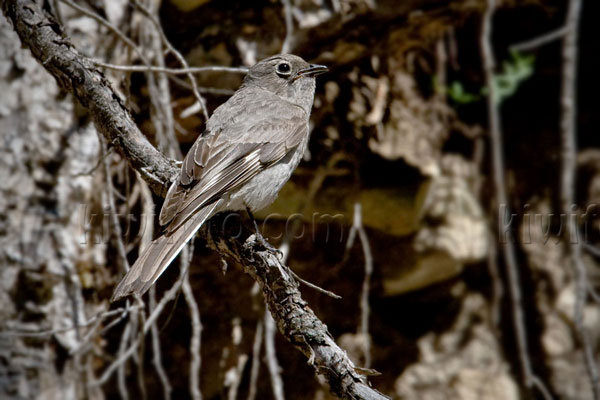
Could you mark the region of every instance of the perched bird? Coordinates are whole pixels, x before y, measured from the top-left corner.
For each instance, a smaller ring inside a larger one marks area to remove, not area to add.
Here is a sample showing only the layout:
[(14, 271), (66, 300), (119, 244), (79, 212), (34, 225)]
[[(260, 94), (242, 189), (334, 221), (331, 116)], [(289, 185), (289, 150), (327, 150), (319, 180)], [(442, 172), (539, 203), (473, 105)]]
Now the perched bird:
[(286, 54), (273, 56), (261, 61), (250, 68), (241, 86), (228, 101), (218, 107), (207, 122), (205, 131), (196, 141), (183, 161), (180, 173), (169, 189), (158, 219), (164, 232), (146, 248), (116, 288), (112, 300), (132, 294), (141, 295), (149, 289), (198, 230), (211, 216), (223, 211), (247, 210), (251, 213), (267, 207), (275, 200), (280, 190), (288, 180), (304, 154), (309, 140), (309, 118), (315, 94), (315, 76), (328, 70), (326, 66), (309, 64), (298, 56)]

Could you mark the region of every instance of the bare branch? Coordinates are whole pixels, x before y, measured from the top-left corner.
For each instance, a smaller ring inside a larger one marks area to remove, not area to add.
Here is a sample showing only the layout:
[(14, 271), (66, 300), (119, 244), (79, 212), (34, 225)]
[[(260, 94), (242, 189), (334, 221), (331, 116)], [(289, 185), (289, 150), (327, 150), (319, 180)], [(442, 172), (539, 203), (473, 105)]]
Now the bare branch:
[(500, 322), (502, 301), (504, 294), (504, 290), (498, 264), (498, 251), (495, 239), (490, 233), (488, 239), (490, 243), (489, 248), (489, 252), (487, 262), (488, 271), (492, 281), (492, 293), (491, 308), (490, 312), (494, 328), (497, 329), (500, 327)]
[[(151, 119), (156, 131), (160, 150), (166, 153), (170, 157), (179, 160), (184, 159), (175, 133), (175, 124), (172, 106), (172, 100), (169, 82), (167, 74), (163, 73), (154, 74), (150, 72), (146, 72), (148, 83), (149, 96), (152, 107)], [(154, 62), (160, 67), (165, 67), (163, 43), (158, 32), (154, 29), (154, 25), (148, 20), (144, 19), (140, 24), (140, 41), (143, 47), (148, 50)], [(152, 9), (154, 13), (158, 13), (159, 3), (152, 2)], [(144, 65), (150, 66), (149, 62)]]
[(285, 54), (291, 51), (293, 36), (293, 29), (292, 10), (292, 6), (289, 0), (281, 0), (284, 10), (284, 15), (286, 30), (286, 34), (281, 49), (281, 53)]
[(562, 27), (547, 33), (526, 41), (515, 44), (510, 46), (510, 50), (515, 51), (528, 51), (545, 45), (554, 41), (562, 38), (569, 33), (569, 26), (564, 26)]
[[(153, 217), (154, 203), (149, 189), (145, 182), (138, 179), (141, 190), (142, 208), (142, 214), (143, 222), (140, 228), (142, 234), (140, 246), (140, 251), (143, 251), (152, 240), (153, 232)], [(161, 353), (159, 331), (155, 320), (151, 325), (151, 341), (153, 356), (152, 362), (156, 371), (163, 388), (163, 396), (165, 400), (170, 400), (172, 389), (168, 376), (163, 366)], [(149, 292), (149, 312), (152, 313), (156, 307), (156, 291), (154, 285)]]
[[(63, 328), (54, 329), (37, 331), (28, 331), (24, 330), (14, 331), (6, 331), (0, 332), (0, 337), (16, 336), (23, 337), (41, 338), (46, 337), (50, 337), (55, 334), (65, 332), (79, 328), (83, 328), (102, 321), (115, 315), (123, 315), (129, 312), (133, 308), (118, 308), (113, 310), (100, 312), (85, 322), (81, 323), (77, 326), (71, 326)], [(85, 336), (82, 341), (83, 342), (87, 341)]]
[(251, 364), (250, 377), (250, 381), (248, 395), (247, 400), (253, 400), (256, 398), (258, 374), (259, 375), (261, 346), (263, 341), (263, 323), (261, 319), (258, 320), (256, 327), (254, 340), (253, 345), (252, 359)]
[(363, 249), (364, 265), (365, 274), (361, 290), (360, 302), (361, 316), (358, 331), (362, 340), (363, 354), (365, 361), (365, 368), (369, 368), (371, 363), (370, 348), (369, 321), (370, 308), (369, 304), (370, 280), (373, 269), (373, 259), (367, 235), (362, 222), (362, 217), (361, 204), (357, 201), (354, 205), (353, 223), (351, 227), (345, 247), (345, 253), (344, 258), (348, 257), (349, 252), (353, 245), (358, 234), (362, 249)]
[[(288, 269), (276, 255), (258, 243), (251, 232), (246, 231), (236, 239), (221, 232), (210, 231), (207, 236), (209, 245), (225, 257), (239, 263), (252, 278), (259, 283), (271, 314), (283, 336), (306, 356), (310, 365), (314, 368), (315, 372), (324, 376), (332, 392), (343, 399), (386, 399), (386, 397), (370, 387), (366, 382), (366, 378), (358, 373), (354, 364), (343, 350), (335, 343), (324, 324), (319, 320), (301, 297), (298, 286)], [(215, 222), (214, 227), (223, 225)]]
[(363, 342), (363, 349), (365, 361), (365, 368), (370, 368), (371, 364), (371, 340), (369, 332), (369, 324), (370, 306), (369, 301), (371, 276), (373, 271), (373, 259), (367, 235), (362, 222), (362, 213), (360, 203), (355, 203), (355, 208), (354, 225), (356, 226), (363, 251), (364, 257), (364, 267), (365, 273), (362, 286), (360, 300), (361, 318), (359, 328), (359, 333), (361, 334)]
[(230, 379), (229, 383), (228, 400), (236, 400), (238, 396), (238, 393), (242, 378), (244, 369), (248, 359), (248, 354), (239, 354), (237, 358), (237, 362), (236, 366), (231, 368), (228, 373)]
[[(172, 112), (170, 105), (170, 92), (166, 86), (168, 83), (165, 76), (159, 76), (159, 82), (157, 86), (155, 77), (152, 73), (147, 72), (146, 77), (150, 94), (149, 98), (152, 108), (151, 118), (156, 130), (159, 144), (164, 141), (165, 138), (173, 140), (175, 136), (174, 134)], [(142, 49), (115, 26), (107, 20), (94, 12), (78, 5), (69, 0), (60, 0), (64, 3), (96, 21), (101, 25), (106, 27), (112, 32), (131, 49), (135, 52), (145, 65), (151, 65), (150, 61), (146, 56), (146, 52)], [(164, 62), (162, 58), (162, 49), (158, 49), (158, 62)], [(130, 101), (128, 93), (126, 103), (129, 107)], [(178, 147), (175, 155), (181, 155)], [(168, 146), (172, 148), (175, 146)], [(156, 114), (159, 114), (158, 118)]]
[(136, 366), (136, 380), (139, 390), (139, 400), (147, 400), (147, 394), (144, 371), (145, 347), (145, 332), (142, 328), (145, 324), (145, 316), (146, 318), (144, 303), (139, 296), (135, 296), (134, 301), (140, 306), (137, 312), (132, 313), (129, 322), (132, 327), (132, 332), (137, 332), (137, 352), (134, 353), (133, 360)]
[[(118, 311), (119, 316), (106, 325), (98, 332), (96, 337), (100, 337), (103, 335), (119, 323), (129, 316), (129, 312), (134, 309), (136, 309), (140, 306), (132, 306), (128, 303), (125, 308), (119, 308), (111, 311), (107, 311), (106, 314)], [(71, 355), (81, 354), (86, 352), (93, 346), (93, 342), (91, 339), (96, 333), (96, 331), (101, 324), (102, 320), (98, 320), (97, 322), (84, 338), (80, 346), (70, 351)]]
[[(132, 0), (135, 5), (144, 15), (150, 19), (155, 26), (164, 44), (167, 48), (169, 52), (171, 52), (182, 66), (187, 69), (190, 67), (184, 57), (175, 49), (166, 36), (159, 21), (153, 13), (137, 0)], [(205, 119), (208, 120), (209, 116), (204, 98), (200, 95), (195, 77), (190, 73), (186, 73), (187, 76), (192, 86), (192, 91), (198, 103), (199, 103)]]
[[(117, 384), (119, 392), (121, 399), (125, 400), (129, 400), (129, 393), (127, 387), (126, 380), (125, 361), (119, 365), (117, 372)], [(132, 324), (127, 324), (122, 334), (118, 352), (117, 354), (120, 356), (124, 353), (131, 333)]]
[(264, 330), (265, 354), (266, 360), (270, 378), (274, 400), (285, 400), (283, 382), (281, 375), (281, 368), (277, 359), (275, 343), (275, 323), (270, 313), (266, 309), (263, 317), (265, 329)]
[[(299, 276), (293, 271), (290, 270), (294, 279), (308, 287), (318, 292), (326, 295), (335, 299), (342, 299), (342, 297), (332, 292), (322, 288), (308, 281), (303, 279)], [(289, 252), (289, 247), (286, 246), (285, 248), (282, 246), (283, 249), (288, 249)]]
[[(150, 329), (162, 312), (167, 303), (175, 299), (176, 295), (181, 288), (186, 274), (187, 274), (187, 269), (181, 269), (180, 275), (178, 279), (174, 284), (164, 295), (144, 323), (142, 331), (145, 335)], [(133, 342), (131, 346), (108, 367), (105, 370), (101, 377), (97, 380), (89, 383), (90, 388), (105, 384), (119, 366), (127, 361), (135, 353), (138, 348), (140, 340), (139, 336)]]
[[(189, 376), (190, 393), (193, 400), (202, 400), (202, 395), (200, 387), (201, 349), (201, 340), (202, 326), (199, 308), (194, 296), (189, 280), (189, 275), (187, 275), (183, 282), (182, 289), (184, 296), (188, 306), (191, 318), (192, 333), (190, 343), (190, 352), (191, 360), (190, 365)], [(183, 261), (189, 264), (191, 255), (188, 256), (189, 250), (187, 245), (181, 255)]]
[[(507, 209), (506, 213), (510, 214), (508, 198), (504, 173), (503, 139), (499, 107), (495, 94), (495, 87), (493, 83), (495, 66), (495, 60), (491, 44), (492, 18), (496, 8), (496, 0), (487, 0), (487, 7), (484, 13), (480, 41), (486, 84), (489, 91), (487, 98), (488, 119), (492, 152), (492, 164), (494, 187), (497, 205), (504, 205)], [(502, 249), (506, 265), (509, 290), (512, 308), (512, 315), (515, 332), (520, 364), (523, 373), (525, 386), (529, 388), (538, 387), (543, 394), (548, 392), (535, 376), (532, 369), (527, 342), (527, 333), (524, 321), (524, 313), (522, 305), (522, 299), (521, 286), (512, 231), (508, 230), (502, 244)]]
[(565, 28), (567, 29), (563, 42), (562, 58), (563, 60), (561, 98), (561, 105), (562, 111), (560, 127), (561, 127), (562, 157), (561, 186), (561, 202), (562, 212), (569, 216), (565, 232), (571, 264), (574, 271), (575, 287), (575, 299), (574, 316), (575, 328), (580, 344), (582, 345), (586, 367), (595, 400), (600, 399), (600, 383), (593, 345), (585, 328), (583, 311), (588, 297), (588, 280), (586, 268), (582, 259), (582, 248), (577, 226), (576, 218), (573, 214), (576, 200), (575, 194), (577, 167), (577, 137), (576, 116), (577, 108), (576, 81), (578, 49), (578, 32), (581, 9), (581, 0), (570, 0)]
[[(162, 363), (159, 333), (156, 321), (151, 326), (151, 341), (153, 354), (153, 358), (152, 362), (156, 371), (163, 388), (163, 396), (165, 400), (170, 400), (171, 396), (172, 388), (167, 374)], [(156, 306), (156, 291), (154, 286), (150, 288), (149, 295), (149, 300), (150, 312), (152, 312)]]
[(131, 167), (139, 172), (155, 193), (165, 195), (171, 180), (177, 173), (177, 169), (172, 162), (154, 148), (140, 131), (122, 102), (102, 73), (96, 69), (90, 60), (78, 52), (64, 35), (60, 26), (46, 16), (37, 4), (32, 0), (19, 1), (13, 0), (3, 2), (3, 13), (12, 23), (23, 45), (30, 49), (34, 58), (44, 66), (49, 73), (55, 77), (62, 88), (75, 96), (84, 107), (88, 109), (98, 129), (106, 138), (128, 161)]
[(115, 196), (110, 167), (109, 159), (104, 156), (105, 150), (105, 146), (101, 137), (99, 136), (101, 152), (101, 158), (104, 164), (104, 172), (106, 184), (106, 194), (109, 207), (113, 235), (121, 261), (122, 270), (121, 271), (124, 275), (130, 268), (127, 258), (127, 254), (123, 240), (122, 232), (115, 201)]
[(106, 68), (119, 71), (136, 72), (157, 72), (175, 75), (186, 75), (190, 73), (218, 72), (247, 73), (249, 68), (243, 67), (210, 66), (201, 67), (175, 68), (170, 68), (155, 66), (133, 65), (119, 65), (102, 62), (98, 60), (91, 60), (95, 65)]
[(101, 25), (106, 27), (128, 46), (135, 51), (141, 58), (145, 59), (145, 55), (133, 41), (124, 34), (115, 26), (104, 18), (96, 13), (81, 6), (69, 0), (61, 0), (59, 1), (78, 11), (97, 22)]

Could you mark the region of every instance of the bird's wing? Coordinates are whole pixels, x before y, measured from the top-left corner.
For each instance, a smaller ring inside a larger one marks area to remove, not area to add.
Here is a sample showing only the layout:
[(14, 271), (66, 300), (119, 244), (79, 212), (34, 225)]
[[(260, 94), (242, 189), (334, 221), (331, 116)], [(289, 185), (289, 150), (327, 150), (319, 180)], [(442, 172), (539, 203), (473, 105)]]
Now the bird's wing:
[[(293, 105), (272, 107), (269, 103), (261, 109), (255, 105), (236, 115), (229, 122), (218, 127), (219, 131), (206, 133), (195, 142), (184, 160), (179, 178), (170, 188), (160, 213), (160, 223), (167, 226), (167, 232), (173, 232), (199, 209), (220, 198), (224, 194), (240, 187), (267, 167), (279, 161), (296, 148), (308, 134), (307, 117), (303, 110)], [(281, 111), (276, 115), (277, 107)]]

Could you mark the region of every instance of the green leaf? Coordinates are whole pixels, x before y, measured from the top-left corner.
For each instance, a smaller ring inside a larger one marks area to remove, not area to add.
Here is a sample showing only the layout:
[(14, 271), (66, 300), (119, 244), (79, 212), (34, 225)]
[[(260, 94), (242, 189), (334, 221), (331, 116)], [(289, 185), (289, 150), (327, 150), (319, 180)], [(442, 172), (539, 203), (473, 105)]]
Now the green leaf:
[[(503, 67), (502, 71), (494, 76), (492, 83), (494, 87), (494, 102), (499, 103), (515, 94), (521, 84), (533, 75), (534, 70), (535, 58), (533, 55), (523, 55), (517, 51), (512, 51), (510, 59), (503, 62)], [(489, 89), (485, 86), (481, 91), (481, 95), (488, 95)]]

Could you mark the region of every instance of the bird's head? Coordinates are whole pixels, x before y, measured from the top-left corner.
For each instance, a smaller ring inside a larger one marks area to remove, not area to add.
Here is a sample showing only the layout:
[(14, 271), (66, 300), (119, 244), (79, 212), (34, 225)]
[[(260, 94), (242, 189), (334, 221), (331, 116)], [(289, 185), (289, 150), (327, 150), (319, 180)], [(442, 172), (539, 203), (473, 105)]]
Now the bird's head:
[(244, 80), (244, 86), (251, 87), (258, 87), (276, 94), (296, 104), (302, 106), (309, 114), (313, 102), (315, 86), (315, 76), (328, 71), (327, 67), (322, 65), (310, 64), (301, 58), (297, 56), (289, 54), (283, 54), (270, 57), (259, 62), (249, 69), (249, 71)]

